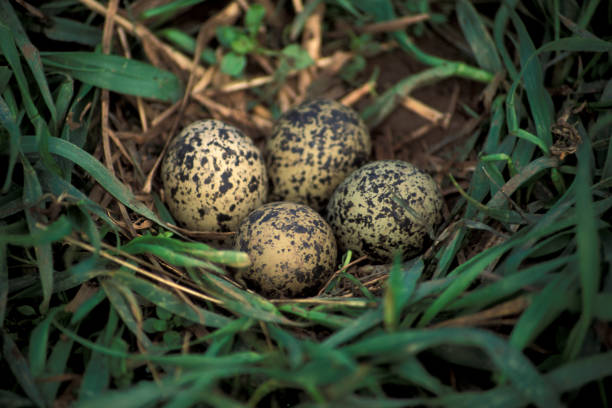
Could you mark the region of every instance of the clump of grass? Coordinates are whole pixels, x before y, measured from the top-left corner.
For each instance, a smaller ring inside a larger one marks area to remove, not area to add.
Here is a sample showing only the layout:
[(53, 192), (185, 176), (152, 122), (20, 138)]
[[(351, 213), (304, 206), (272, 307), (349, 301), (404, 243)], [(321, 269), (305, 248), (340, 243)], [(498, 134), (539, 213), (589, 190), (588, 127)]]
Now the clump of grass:
[[(149, 406), (423, 406), (557, 406), (595, 400), (607, 406), (612, 368), (609, 334), (612, 320), (610, 218), (612, 176), (610, 50), (606, 5), (590, 0), (580, 7), (558, 2), (534, 5), (512, 2), (480, 8), (466, 0), (450, 3), (371, 1), (294, 1), (292, 12), (236, 1), (211, 12), (204, 24), (188, 17), (191, 11), (212, 11), (201, 1), (136, 2), (131, 10), (118, 10), (119, 2), (0, 2), (0, 150), (5, 158), (0, 203), (0, 325), (2, 329), (1, 368), (9, 374), (0, 393), (1, 405)], [(394, 110), (409, 108), (432, 121), (415, 138), (435, 127), (448, 127), (449, 116), (411, 98), (415, 90), (457, 76), (486, 86), (472, 125), (464, 130), (475, 147), (461, 156), (476, 163), (469, 175), (451, 169), (444, 182), (456, 197), (430, 248), (421, 256), (380, 267), (346, 253), (339, 270), (316, 298), (267, 300), (235, 283), (226, 267), (246, 265), (245, 255), (192, 240), (228, 237), (178, 229), (157, 193), (156, 169), (165, 145), (175, 130), (203, 113), (243, 126), (255, 140), (270, 130), (274, 117), (291, 104), (307, 98), (325, 75), (342, 76), (343, 102), (362, 105), (362, 116), (372, 128), (383, 125)], [(366, 68), (373, 54), (390, 52), (405, 53), (426, 66), (384, 90)], [(460, 61), (435, 56), (420, 49), (418, 39), (436, 32), (458, 44), (466, 57)], [(342, 17), (351, 41), (340, 40), (333, 22)]]

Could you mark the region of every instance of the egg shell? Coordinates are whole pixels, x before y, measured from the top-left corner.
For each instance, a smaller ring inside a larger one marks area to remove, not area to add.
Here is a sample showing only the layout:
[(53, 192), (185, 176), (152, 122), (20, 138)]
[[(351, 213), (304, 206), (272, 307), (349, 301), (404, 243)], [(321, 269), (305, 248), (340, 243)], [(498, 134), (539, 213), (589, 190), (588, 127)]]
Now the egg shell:
[(372, 162), (355, 171), (340, 184), (331, 197), (327, 209), (327, 219), (335, 234), (341, 251), (352, 250), (359, 256), (366, 255), (375, 262), (386, 263), (391, 261), (395, 252), (400, 251), (405, 256), (412, 256), (421, 251), (429, 230), (442, 221), (443, 198), (436, 183), (429, 175), (407, 162), (395, 160), (383, 160)]
[(241, 223), (235, 241), (235, 249), (246, 252), (251, 260), (251, 267), (247, 272), (239, 274), (248, 286), (265, 296), (273, 298), (290, 298), (314, 295), (335, 269), (337, 254), (336, 242), (332, 230), (325, 220), (314, 210), (304, 205), (287, 202), (273, 202), (265, 205), (251, 212)]
[(268, 174), (272, 183), (270, 199), (290, 201), (305, 204), (318, 211), (324, 208), (334, 190), (341, 181), (353, 171), (366, 163), (371, 152), (371, 141), (367, 127), (356, 112), (350, 108), (332, 100), (314, 100), (302, 104), (285, 112), (277, 123), (272, 135), (267, 141), (265, 151)]
[(239, 130), (218, 120), (202, 120), (190, 124), (171, 142), (161, 168), (161, 173), (167, 205), (175, 219), (184, 226), (193, 230), (222, 232), (235, 231), (241, 219), (254, 209), (263, 204), (267, 198), (268, 180), (262, 154), (252, 141)]

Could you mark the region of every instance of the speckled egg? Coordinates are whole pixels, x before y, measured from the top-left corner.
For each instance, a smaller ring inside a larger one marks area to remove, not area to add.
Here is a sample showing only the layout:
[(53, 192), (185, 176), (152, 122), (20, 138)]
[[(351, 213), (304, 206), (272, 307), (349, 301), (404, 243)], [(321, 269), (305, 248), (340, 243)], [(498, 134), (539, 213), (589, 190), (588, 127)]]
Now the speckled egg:
[(337, 102), (330, 100), (314, 100), (302, 104), (285, 112), (276, 125), (272, 135), (266, 142), (266, 162), (269, 176), (272, 182), (271, 200), (284, 200), (305, 204), (318, 211), (324, 208), (332, 193), (337, 186), (346, 176), (366, 162), (371, 152), (371, 140), (366, 126), (355, 111)]
[(161, 168), (161, 173), (167, 205), (175, 219), (184, 226), (192, 230), (224, 232), (236, 230), (241, 219), (254, 209), (263, 204), (267, 197), (268, 181), (264, 162), (261, 153), (251, 140), (236, 128), (217, 120), (202, 120), (190, 124), (171, 142)]
[(287, 202), (273, 202), (265, 205), (251, 212), (241, 223), (235, 241), (235, 249), (246, 252), (251, 260), (251, 269), (240, 274), (239, 278), (245, 281), (249, 287), (265, 296), (273, 298), (290, 298), (314, 295), (335, 269), (337, 253), (336, 242), (330, 226), (316, 211), (304, 205)]
[(331, 197), (327, 209), (327, 219), (335, 234), (341, 251), (352, 250), (359, 255), (367, 255), (372, 261), (384, 263), (390, 262), (395, 252), (400, 251), (405, 256), (412, 256), (421, 251), (429, 230), (442, 221), (443, 198), (436, 183), (430, 176), (409, 163), (396, 160), (383, 160), (372, 162), (355, 171), (340, 184)]

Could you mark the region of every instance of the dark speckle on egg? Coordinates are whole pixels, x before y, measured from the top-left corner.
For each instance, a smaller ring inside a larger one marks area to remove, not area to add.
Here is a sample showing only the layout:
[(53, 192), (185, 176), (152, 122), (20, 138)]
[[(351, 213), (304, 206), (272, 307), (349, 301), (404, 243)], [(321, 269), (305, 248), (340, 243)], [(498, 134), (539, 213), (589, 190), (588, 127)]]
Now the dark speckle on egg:
[(331, 228), (319, 214), (305, 205), (287, 202), (273, 202), (265, 205), (253, 211), (241, 222), (235, 240), (235, 249), (248, 253), (251, 263), (249, 271), (241, 276), (250, 287), (265, 296), (273, 298), (290, 298), (314, 295), (335, 269), (337, 253), (336, 243)]
[(316, 210), (323, 209), (337, 185), (349, 174), (367, 161), (371, 151), (371, 140), (366, 126), (355, 111), (337, 102), (330, 100), (314, 100), (302, 104), (285, 112), (278, 122), (272, 135), (266, 143), (266, 162), (270, 179), (272, 183), (271, 200), (284, 200), (305, 204)]
[(216, 120), (201, 120), (193, 123), (185, 128), (170, 144), (161, 168), (161, 175), (167, 204), (174, 218), (182, 225), (192, 230), (225, 232), (236, 230), (241, 219), (245, 217), (249, 212), (263, 204), (267, 198), (267, 175), (264, 162), (258, 149), (249, 138), (236, 128)]
[(409, 163), (395, 160), (382, 160), (372, 162), (355, 171), (342, 182), (334, 192), (327, 207), (327, 220), (335, 233), (340, 251), (353, 250), (358, 255), (368, 255), (372, 261), (384, 263), (391, 261), (394, 253), (399, 252), (406, 256), (412, 256), (421, 251), (429, 230), (439, 223), (443, 219), (441, 213), (443, 202), (442, 196), (435, 182), (430, 176)]

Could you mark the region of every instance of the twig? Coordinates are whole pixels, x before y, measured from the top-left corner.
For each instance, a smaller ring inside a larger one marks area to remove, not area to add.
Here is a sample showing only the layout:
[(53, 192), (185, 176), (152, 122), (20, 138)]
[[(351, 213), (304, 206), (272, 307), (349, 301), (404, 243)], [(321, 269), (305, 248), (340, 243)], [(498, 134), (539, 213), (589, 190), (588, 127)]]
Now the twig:
[(373, 24), (367, 25), (357, 31), (363, 33), (375, 33), (395, 31), (402, 30), (406, 28), (407, 26), (428, 20), (430, 18), (429, 14), (424, 13), (411, 16), (405, 16), (395, 19)]

